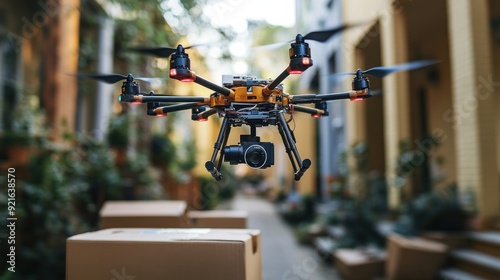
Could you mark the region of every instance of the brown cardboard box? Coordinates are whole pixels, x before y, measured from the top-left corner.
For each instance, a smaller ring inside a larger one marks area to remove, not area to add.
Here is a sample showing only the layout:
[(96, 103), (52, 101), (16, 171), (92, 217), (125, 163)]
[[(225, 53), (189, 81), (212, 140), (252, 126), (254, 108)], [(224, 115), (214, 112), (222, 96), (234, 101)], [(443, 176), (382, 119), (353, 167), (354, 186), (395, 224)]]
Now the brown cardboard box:
[(376, 277), (383, 276), (384, 272), (385, 256), (385, 252), (369, 252), (365, 250), (361, 250), (339, 249), (334, 253), (335, 265), (342, 277), (348, 280), (370, 280)]
[(214, 279), (221, 280), (262, 280), (261, 262), (260, 230), (224, 229), (128, 229), (109, 229), (77, 235), (68, 239), (66, 249), (66, 280), (111, 279), (164, 279), (187, 280)]
[(190, 222), (190, 226), (194, 228), (226, 228), (243, 229), (247, 228), (246, 222), (247, 220), (247, 212), (243, 211), (229, 210), (214, 210), (210, 211), (189, 211), (188, 215)]
[(425, 279), (434, 279), (438, 270), (445, 262), (447, 247), (441, 243), (417, 238), (411, 239), (396, 235), (392, 235), (388, 237), (388, 242), (386, 270), (388, 279), (399, 279), (410, 280), (414, 279), (418, 280)]
[(184, 228), (188, 227), (189, 223), (187, 216), (187, 207), (186, 202), (182, 201), (107, 201), (100, 210), (100, 229), (111, 228)]

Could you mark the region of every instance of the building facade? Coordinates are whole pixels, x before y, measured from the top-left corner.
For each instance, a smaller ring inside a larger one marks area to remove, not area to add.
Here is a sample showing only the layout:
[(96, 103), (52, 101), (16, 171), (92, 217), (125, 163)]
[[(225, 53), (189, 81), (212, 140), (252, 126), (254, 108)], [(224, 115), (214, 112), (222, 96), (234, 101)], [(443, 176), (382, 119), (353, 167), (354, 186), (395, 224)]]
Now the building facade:
[[(500, 54), (499, 33), (500, 3), (486, 0), (432, 1), (381, 0), (368, 2), (342, 1), (343, 23), (370, 22), (355, 32), (345, 32), (343, 42), (344, 70), (366, 69), (378, 65), (391, 65), (425, 59), (439, 60), (438, 64), (415, 71), (397, 73), (378, 81), (372, 77), (372, 90), (379, 86), (383, 94), (361, 104), (348, 103), (346, 108), (347, 134), (347, 145), (360, 141), (368, 143), (370, 149), (369, 166), (381, 170), (385, 174), (388, 185), (390, 205), (395, 209), (402, 201), (403, 197), (413, 196), (431, 188), (438, 189), (455, 184), (463, 196), (468, 197), (481, 217), (488, 219), (500, 217), (500, 187), (499, 183), (500, 165), (500, 117), (497, 111), (500, 106), (499, 88), (500, 74), (498, 67)], [(403, 142), (414, 151), (414, 159), (406, 163), (404, 179), (398, 171), (402, 169), (398, 163)]]

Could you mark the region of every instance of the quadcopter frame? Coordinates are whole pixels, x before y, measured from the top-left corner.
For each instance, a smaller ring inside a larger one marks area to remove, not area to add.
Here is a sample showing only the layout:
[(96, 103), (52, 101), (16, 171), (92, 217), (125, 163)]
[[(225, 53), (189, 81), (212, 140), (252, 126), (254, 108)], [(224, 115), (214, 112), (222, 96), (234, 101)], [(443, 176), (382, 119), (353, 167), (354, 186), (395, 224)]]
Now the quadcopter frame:
[[(148, 115), (165, 116), (169, 113), (189, 109), (193, 110), (192, 120), (205, 121), (210, 116), (218, 113), (223, 119), (210, 161), (206, 162), (205, 167), (216, 180), (222, 180), (220, 170), (224, 155), (222, 148), (226, 146), (231, 127), (245, 125), (251, 126), (251, 139), (259, 139), (256, 135), (256, 127), (275, 125), (283, 141), (285, 149), (294, 171), (294, 179), (298, 181), (311, 165), (311, 161), (307, 159), (302, 160), (297, 149), (295, 137), (286, 120), (284, 113), (291, 113), (295, 111), (310, 114), (315, 118), (328, 115), (326, 101), (343, 99), (358, 100), (370, 97), (369, 80), (358, 70), (352, 84), (353, 90), (348, 92), (324, 94), (291, 95), (283, 92), (281, 82), (291, 74), (300, 74), (313, 65), (309, 45), (299, 33), (289, 49), (290, 65), (274, 80), (259, 80), (248, 77), (237, 79), (231, 76), (223, 77), (223, 87), (211, 82), (199, 76), (190, 69), (190, 60), (182, 45), (178, 45), (170, 60), (170, 77), (185, 82), (194, 82), (215, 92), (208, 97), (155, 95), (152, 91), (149, 95), (141, 94), (138, 86), (129, 75), (123, 85), (119, 100), (123, 102), (140, 103), (148, 103)], [(180, 104), (160, 106), (160, 102), (182, 102)], [(315, 108), (298, 105), (299, 104), (315, 104)]]
[[(170, 58), (170, 78), (185, 82), (193, 82), (214, 91), (209, 97), (199, 96), (186, 96), (158, 95), (153, 92), (141, 93), (139, 85), (130, 74), (126, 76), (118, 74), (78, 74), (82, 78), (90, 78), (113, 84), (124, 79), (119, 101), (135, 104), (147, 103), (147, 116), (166, 116), (171, 112), (192, 109), (192, 120), (205, 121), (212, 115), (217, 114), (224, 119), (217, 138), (211, 160), (206, 162), (205, 167), (217, 181), (223, 179), (220, 170), (223, 159), (235, 165), (243, 162), (239, 157), (236, 161), (231, 153), (235, 151), (242, 155), (239, 147), (260, 141), (256, 134), (256, 127), (272, 125), (277, 126), (294, 171), (294, 180), (299, 180), (312, 163), (309, 159), (302, 160), (297, 149), (293, 132), (290, 128), (284, 114), (290, 114), (292, 120), (294, 112), (308, 113), (314, 118), (328, 115), (327, 101), (346, 99), (353, 101), (366, 99), (377, 93), (370, 90), (370, 83), (366, 75), (381, 78), (395, 72), (412, 70), (435, 64), (440, 61), (430, 60), (414, 61), (397, 65), (376, 67), (363, 71), (359, 69), (355, 72), (334, 74), (335, 75), (354, 75), (351, 91), (336, 93), (291, 95), (283, 91), (282, 81), (292, 74), (300, 74), (312, 66), (311, 51), (306, 40), (325, 42), (334, 35), (348, 29), (365, 23), (346, 24), (330, 29), (311, 32), (303, 36), (299, 33), (290, 44), (289, 54), (290, 64), (273, 80), (257, 80), (256, 78), (224, 75), (221, 86), (204, 79), (191, 70), (189, 55), (184, 51), (196, 46), (184, 47), (180, 44), (175, 48), (166, 47), (154, 48), (132, 48), (131, 51), (154, 55), (158, 57)], [(247, 125), (251, 128), (251, 135), (241, 135), (240, 146), (226, 146), (231, 127)], [(254, 168), (265, 168), (275, 163), (274, 159), (262, 165), (252, 166), (245, 159), (245, 163)], [(262, 146), (273, 148), (273, 144), (262, 142)], [(300, 104), (313, 104), (314, 107), (303, 106)], [(135, 78), (139, 80), (146, 80), (149, 78)]]

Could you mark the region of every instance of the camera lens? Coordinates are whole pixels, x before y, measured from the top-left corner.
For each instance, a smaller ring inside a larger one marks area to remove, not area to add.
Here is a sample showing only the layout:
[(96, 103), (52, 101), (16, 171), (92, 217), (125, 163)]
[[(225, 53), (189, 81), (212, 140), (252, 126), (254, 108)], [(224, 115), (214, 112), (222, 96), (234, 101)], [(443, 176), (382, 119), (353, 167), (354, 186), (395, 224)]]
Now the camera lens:
[(241, 146), (226, 146), (223, 151), (224, 157), (224, 161), (226, 162), (230, 162), (230, 164), (235, 165), (241, 162), (241, 160), (243, 156), (243, 147)]
[(245, 151), (244, 158), (247, 165), (253, 168), (259, 169), (265, 165), (267, 158), (267, 153), (265, 149), (262, 146), (258, 145), (252, 145)]

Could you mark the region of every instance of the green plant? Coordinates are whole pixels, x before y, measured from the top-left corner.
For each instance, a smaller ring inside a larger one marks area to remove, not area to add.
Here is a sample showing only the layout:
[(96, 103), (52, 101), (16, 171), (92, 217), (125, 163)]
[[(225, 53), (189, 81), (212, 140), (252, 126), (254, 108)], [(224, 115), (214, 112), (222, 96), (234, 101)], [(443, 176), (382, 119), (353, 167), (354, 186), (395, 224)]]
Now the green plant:
[(193, 140), (184, 144), (182, 148), (183, 152), (182, 156), (178, 154), (179, 168), (185, 172), (189, 172), (195, 167), (197, 163), (196, 159), (197, 151), (196, 146), (196, 142)]
[[(316, 202), (314, 196), (298, 196), (298, 201), (294, 202), (293, 207), (289, 208), (285, 208), (281, 213), (284, 220), (293, 226), (297, 226), (303, 223), (310, 223), (315, 219), (316, 215)], [(285, 202), (285, 206), (288, 202)]]
[(122, 114), (118, 115), (115, 115), (111, 117), (109, 121), (108, 132), (107, 137), (108, 143), (111, 147), (118, 148), (126, 148), (129, 142), (129, 134), (130, 118), (128, 114)]
[(33, 137), (27, 132), (23, 132), (19, 131), (17, 132), (11, 131), (7, 131), (2, 134), (0, 141), (2, 145), (9, 146), (31, 146), (34, 141)]
[(202, 177), (198, 177), (198, 179), (200, 183), (200, 209), (203, 210), (209, 210), (214, 209), (217, 205), (219, 201), (218, 191), (216, 183), (212, 177), (200, 176)]
[(155, 134), (151, 136), (150, 145), (150, 151), (151, 159), (154, 164), (161, 165), (168, 165), (174, 158), (176, 154), (176, 147), (172, 141), (164, 135), (159, 134)]
[(467, 214), (463, 207), (461, 206), (456, 186), (451, 186), (441, 191), (435, 191), (422, 194), (403, 206), (403, 213), (394, 228), (396, 232), (405, 235), (417, 235), (424, 231), (438, 231), (453, 232), (462, 231), (466, 229)]
[(418, 140), (418, 142), (423, 143), (428, 143), (428, 147), (422, 145), (416, 148), (412, 147), (410, 142), (407, 140), (401, 140), (399, 144), (399, 154), (396, 160), (397, 162), (396, 173), (397, 177), (396, 180), (397, 186), (402, 186), (408, 182), (413, 174), (418, 170), (422, 169), (425, 165), (425, 163), (429, 158), (430, 154), (432, 150), (439, 146), (439, 140), (432, 136), (428, 136)]
[[(95, 141), (91, 138), (81, 136), (73, 139), (71, 147), (63, 149), (47, 140), (40, 141), (39, 151), (27, 168), (28, 178), (18, 178), (16, 188), (16, 215), (18, 219), (16, 226), (17, 239), (16, 244), (16, 265), (23, 268), (30, 267), (16, 272), (17, 279), (63, 279), (65, 267), (65, 239), (79, 233), (97, 229), (98, 223), (98, 212), (104, 201), (118, 199), (142, 199), (157, 198), (161, 195), (159, 183), (148, 172), (148, 158), (142, 155), (134, 159), (126, 165), (119, 168), (115, 165), (109, 146)], [(0, 215), (7, 217), (6, 192), (0, 192)], [(138, 185), (139, 190), (129, 197), (127, 187)], [(0, 229), (0, 238), (7, 238), (6, 226)], [(5, 242), (0, 244), (0, 250), (7, 251)], [(0, 265), (0, 271), (4, 271), (6, 263)]]

